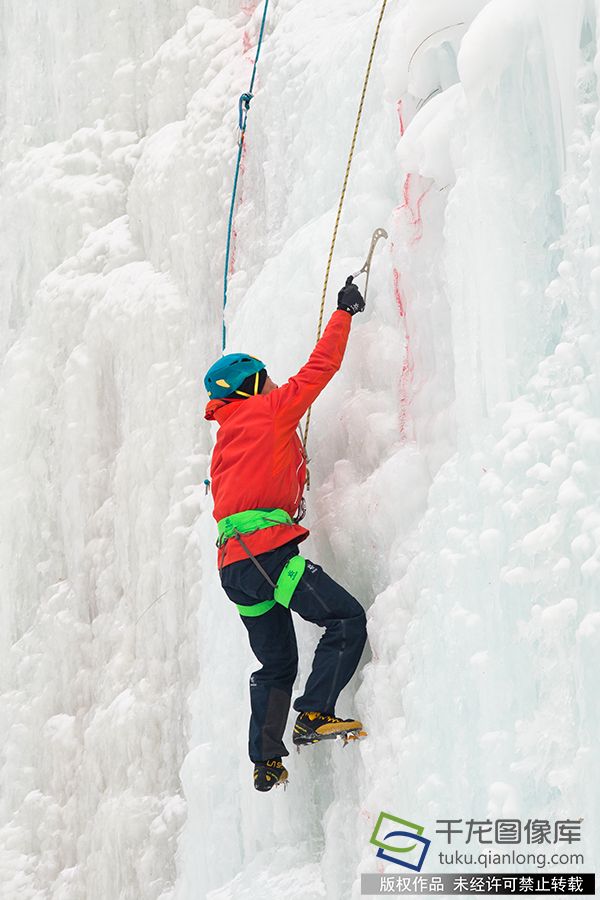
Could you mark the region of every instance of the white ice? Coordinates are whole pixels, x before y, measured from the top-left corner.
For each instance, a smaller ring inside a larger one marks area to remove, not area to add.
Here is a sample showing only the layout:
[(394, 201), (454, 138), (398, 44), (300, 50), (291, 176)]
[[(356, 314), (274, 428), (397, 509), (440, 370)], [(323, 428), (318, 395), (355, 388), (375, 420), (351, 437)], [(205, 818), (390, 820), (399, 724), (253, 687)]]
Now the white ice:
[[(289, 756), (290, 788), (257, 796), (247, 755), (248, 677), (256, 666), (234, 609), (218, 585), (211, 500), (203, 486), (215, 433), (203, 419), (202, 375), (220, 352), (225, 231), (237, 144), (237, 98), (248, 86), (263, 6), (255, 0), (60, 0), (5, 0), (0, 7), (0, 200), (0, 489), (1, 703), (0, 896), (5, 900), (264, 900), (360, 897), (360, 872), (384, 871), (368, 839), (382, 809), (434, 829), (436, 818), (582, 818), (587, 872), (600, 863), (600, 610), (597, 599), (600, 564), (600, 158), (598, 0), (398, 0), (387, 4), (334, 261), (326, 312), (345, 276), (361, 265), (374, 227), (385, 226), (391, 239), (375, 253), (366, 314), (356, 318), (343, 368), (314, 407), (310, 437), (311, 475), (306, 552), (353, 592), (367, 608), (370, 641), (357, 674), (340, 698), (338, 713), (362, 717), (370, 736), (356, 747), (322, 746)], [(368, 0), (271, 0), (241, 177), (227, 315), (229, 351), (244, 349), (267, 360), (274, 379), (283, 381), (303, 363), (314, 344), (324, 267), (360, 90), (379, 5)], [(319, 631), (300, 621), (301, 688)]]

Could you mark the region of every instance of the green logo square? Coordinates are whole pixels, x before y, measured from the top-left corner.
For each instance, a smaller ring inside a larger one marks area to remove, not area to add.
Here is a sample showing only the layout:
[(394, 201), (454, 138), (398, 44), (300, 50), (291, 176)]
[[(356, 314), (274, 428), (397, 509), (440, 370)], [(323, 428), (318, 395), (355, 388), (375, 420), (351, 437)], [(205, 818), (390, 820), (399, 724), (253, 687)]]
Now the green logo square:
[(382, 812), (381, 811), (369, 842), (386, 851), (398, 853), (405, 853), (413, 851), (417, 845), (415, 844), (409, 847), (400, 848), (377, 840), (377, 835), (384, 820), (388, 820), (390, 823), (399, 824), (406, 827), (410, 830), (421, 836), (424, 830), (424, 827), (400, 818), (388, 813)]

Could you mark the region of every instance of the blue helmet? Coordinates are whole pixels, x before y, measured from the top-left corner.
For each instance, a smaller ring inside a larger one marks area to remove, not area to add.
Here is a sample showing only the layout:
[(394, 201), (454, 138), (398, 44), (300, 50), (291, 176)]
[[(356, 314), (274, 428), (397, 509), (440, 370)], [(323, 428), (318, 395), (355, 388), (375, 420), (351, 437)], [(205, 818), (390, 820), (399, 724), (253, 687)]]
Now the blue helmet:
[(245, 354), (233, 353), (224, 356), (211, 366), (204, 378), (205, 387), (211, 399), (221, 399), (230, 395), (239, 388), (248, 376), (257, 373), (266, 368), (264, 363), (256, 358)]

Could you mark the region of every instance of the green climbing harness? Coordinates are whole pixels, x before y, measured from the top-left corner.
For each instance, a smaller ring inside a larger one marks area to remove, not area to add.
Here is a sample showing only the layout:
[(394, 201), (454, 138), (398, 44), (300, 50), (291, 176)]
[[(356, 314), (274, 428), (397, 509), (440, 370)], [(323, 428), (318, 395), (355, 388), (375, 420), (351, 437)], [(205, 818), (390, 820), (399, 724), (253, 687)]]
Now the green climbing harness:
[(269, 527), (282, 524), (289, 525), (295, 524), (292, 518), (284, 509), (258, 509), (240, 512), (226, 517), (220, 520), (217, 525), (219, 536), (217, 546), (222, 547), (228, 539), (237, 537), (238, 533), (249, 533)]
[(248, 557), (258, 569), (273, 589), (273, 599), (258, 602), (252, 605), (235, 604), (240, 615), (252, 617), (263, 615), (274, 607), (276, 603), (289, 608), (294, 592), (305, 570), (306, 559), (299, 555), (292, 557), (285, 565), (276, 582), (273, 581), (242, 539), (241, 534), (246, 534), (277, 525), (294, 525), (294, 520), (284, 509), (261, 509), (244, 511), (225, 517), (218, 522), (219, 537), (216, 545), (221, 549), (230, 538), (238, 541)]

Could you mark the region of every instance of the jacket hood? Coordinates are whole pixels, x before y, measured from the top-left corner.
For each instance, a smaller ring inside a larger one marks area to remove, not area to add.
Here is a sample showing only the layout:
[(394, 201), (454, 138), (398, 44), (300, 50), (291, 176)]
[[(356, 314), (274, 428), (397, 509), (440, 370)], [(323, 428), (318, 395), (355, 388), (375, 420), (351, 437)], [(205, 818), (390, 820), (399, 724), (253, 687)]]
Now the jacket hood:
[(206, 404), (204, 419), (211, 421), (215, 420), (221, 425), (231, 414), (237, 410), (242, 402), (242, 400), (228, 401), (216, 399), (210, 401)]

